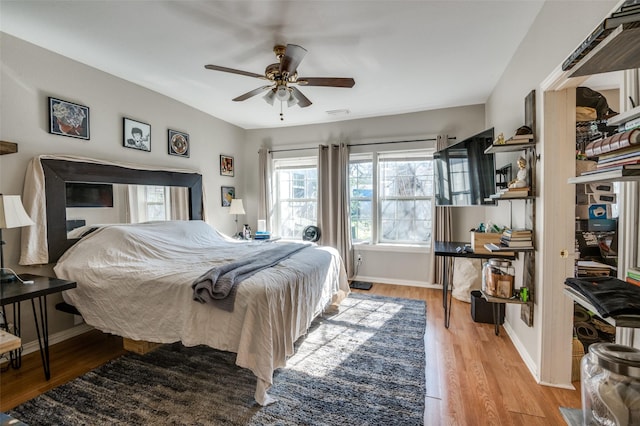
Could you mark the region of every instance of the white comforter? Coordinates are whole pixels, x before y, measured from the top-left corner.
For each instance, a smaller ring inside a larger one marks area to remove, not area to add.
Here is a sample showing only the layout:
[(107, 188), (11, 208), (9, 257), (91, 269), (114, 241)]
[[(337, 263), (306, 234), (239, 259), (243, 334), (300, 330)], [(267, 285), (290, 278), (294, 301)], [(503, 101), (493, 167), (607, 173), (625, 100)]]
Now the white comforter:
[(271, 385), (274, 369), (285, 366), (287, 357), (293, 354), (293, 344), (308, 328), (312, 320), (331, 304), (338, 304), (349, 292), (345, 270), (338, 252), (331, 248), (312, 245), (273, 267), (259, 272), (239, 285), (233, 312), (226, 312), (211, 305), (193, 301), (192, 282), (213, 266), (247, 256), (257, 256), (272, 243), (258, 242), (239, 242), (225, 238), (203, 221), (175, 221), (128, 225), (110, 225), (89, 234), (68, 250), (60, 259), (54, 270), (58, 277), (76, 281), (79, 287), (65, 292), (64, 299), (79, 310), (88, 324), (103, 331), (132, 339), (164, 343), (180, 341), (187, 346), (202, 344), (218, 349), (237, 353), (236, 364), (249, 369), (258, 377), (255, 399), (262, 405), (271, 402), (266, 392)]

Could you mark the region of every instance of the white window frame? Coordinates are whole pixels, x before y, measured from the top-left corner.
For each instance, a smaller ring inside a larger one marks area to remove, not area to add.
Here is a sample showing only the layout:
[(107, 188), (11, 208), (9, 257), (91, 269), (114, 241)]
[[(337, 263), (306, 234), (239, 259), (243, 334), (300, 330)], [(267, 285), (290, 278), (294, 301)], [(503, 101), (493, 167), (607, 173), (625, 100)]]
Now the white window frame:
[(316, 206), (316, 221), (311, 225), (317, 225), (317, 216), (318, 194), (316, 189), (316, 198), (281, 198), (280, 187), (279, 171), (284, 169), (286, 170), (305, 169), (316, 168), (316, 185), (318, 185), (318, 161), (317, 156), (306, 156), (302, 157), (277, 159), (273, 159), (273, 180), (272, 178), (273, 198), (272, 205), (274, 234), (288, 239), (301, 240), (303, 235), (283, 236), (281, 230), (282, 220), (281, 203), (286, 202), (313, 202)]
[[(423, 156), (429, 161), (433, 161), (434, 148), (424, 148), (412, 150), (383, 150), (364, 153), (352, 153), (348, 162), (357, 161), (362, 161), (368, 157), (372, 160), (372, 224), (371, 241), (363, 241), (358, 243), (362, 245), (393, 247), (418, 247), (429, 248), (431, 245), (431, 241), (427, 241), (421, 242), (409, 240), (386, 240), (382, 238), (381, 231), (382, 220), (380, 208), (383, 198), (380, 193), (380, 186), (379, 167), (380, 157), (393, 158), (402, 158), (415, 159), (416, 156)], [(403, 197), (399, 196), (389, 197), (383, 199), (429, 200), (432, 215), (431, 230), (433, 234), (433, 217), (435, 198), (433, 192), (431, 196), (412, 197)], [(349, 190), (351, 196), (351, 188)]]

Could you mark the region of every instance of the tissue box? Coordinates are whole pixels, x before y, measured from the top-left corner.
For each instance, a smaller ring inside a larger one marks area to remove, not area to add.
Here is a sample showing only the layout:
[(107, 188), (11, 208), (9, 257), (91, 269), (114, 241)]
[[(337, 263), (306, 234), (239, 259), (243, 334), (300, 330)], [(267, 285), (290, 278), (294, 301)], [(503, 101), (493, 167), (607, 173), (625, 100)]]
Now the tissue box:
[(611, 206), (610, 204), (591, 204), (588, 208), (588, 219), (611, 219), (612, 215)]

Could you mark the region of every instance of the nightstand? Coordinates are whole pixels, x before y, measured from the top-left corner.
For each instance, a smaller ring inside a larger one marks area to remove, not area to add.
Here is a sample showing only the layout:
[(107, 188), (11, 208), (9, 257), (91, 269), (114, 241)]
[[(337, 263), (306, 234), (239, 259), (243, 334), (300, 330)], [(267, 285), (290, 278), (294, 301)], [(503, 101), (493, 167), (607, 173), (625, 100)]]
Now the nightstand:
[[(13, 282), (0, 284), (0, 306), (5, 322), (5, 328), (8, 321), (5, 310), (5, 306), (11, 304), (13, 308), (13, 323), (15, 327), (15, 336), (20, 337), (21, 326), (20, 302), (30, 300), (34, 319), (45, 377), (48, 381), (50, 377), (49, 351), (48, 318), (46, 296), (77, 287), (76, 283), (71, 281), (29, 274), (20, 274), (20, 278), (24, 281), (33, 280), (34, 284), (24, 284), (17, 280)], [(22, 348), (18, 348), (10, 352), (10, 363), (13, 368), (20, 368)], [(36, 309), (36, 298), (38, 302), (38, 309)]]

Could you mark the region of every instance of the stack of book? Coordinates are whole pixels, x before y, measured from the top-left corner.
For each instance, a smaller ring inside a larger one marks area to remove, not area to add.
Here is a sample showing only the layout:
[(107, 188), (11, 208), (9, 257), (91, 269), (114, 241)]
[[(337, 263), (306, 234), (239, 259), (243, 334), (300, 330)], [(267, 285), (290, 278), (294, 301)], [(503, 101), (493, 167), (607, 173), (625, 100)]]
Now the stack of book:
[(267, 240), (271, 238), (271, 236), (270, 232), (264, 231), (257, 231), (254, 236), (254, 240)]
[(590, 158), (597, 158), (597, 171), (601, 171), (617, 169), (625, 167), (630, 168), (640, 168), (640, 128), (633, 129), (618, 133), (608, 137), (597, 140), (588, 144), (585, 150), (586, 156)]
[(520, 135), (515, 135), (506, 140), (505, 139), (505, 144), (514, 144), (529, 143), (533, 143), (534, 139), (534, 135), (532, 134), (522, 134)]
[(627, 272), (626, 280), (627, 282), (635, 285), (640, 286), (640, 268), (632, 267), (630, 267)]
[(504, 188), (500, 189), (497, 193), (491, 195), (490, 198), (494, 199), (511, 198), (518, 198), (527, 197), (529, 194), (530, 187), (526, 187), (518, 188)]
[(576, 266), (575, 277), (593, 277), (610, 276), (611, 272), (614, 268), (612, 266), (595, 261), (587, 260), (580, 260), (576, 262)]
[(484, 247), (491, 252), (498, 252), (512, 250), (533, 250), (532, 235), (532, 230), (526, 229), (513, 229), (505, 228), (502, 233), (499, 243), (493, 243), (485, 244)]
[(533, 249), (532, 236), (532, 230), (526, 229), (513, 229), (505, 228), (503, 231), (500, 242), (503, 246), (511, 248), (522, 249)]

